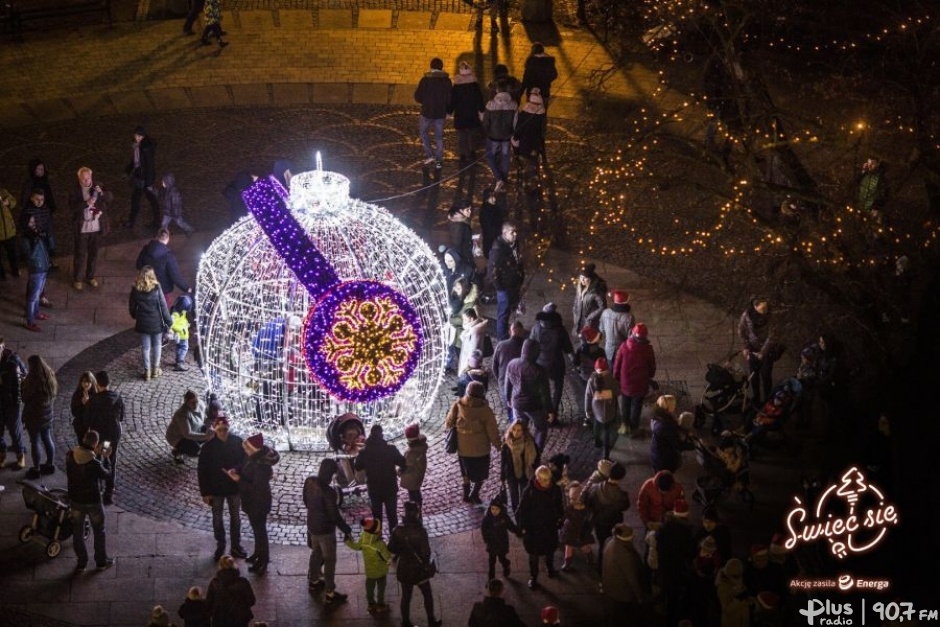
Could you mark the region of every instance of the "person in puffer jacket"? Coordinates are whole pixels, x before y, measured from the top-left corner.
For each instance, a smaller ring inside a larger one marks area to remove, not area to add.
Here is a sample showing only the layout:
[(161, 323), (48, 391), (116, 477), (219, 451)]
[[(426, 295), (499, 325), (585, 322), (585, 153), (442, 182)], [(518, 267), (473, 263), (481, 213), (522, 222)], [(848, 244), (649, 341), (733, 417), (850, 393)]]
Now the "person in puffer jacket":
[(188, 236), (194, 231), (194, 228), (185, 221), (183, 217), (183, 205), (182, 196), (176, 185), (175, 176), (171, 173), (165, 173), (157, 190), (158, 199), (162, 212), (162, 219), (161, 228), (168, 230), (171, 223), (175, 222)]
[(498, 193), (503, 191), (508, 181), (510, 166), (510, 146), (514, 131), (518, 103), (511, 99), (505, 82), (497, 83), (497, 93), (486, 105), (482, 118), (482, 125), (486, 139), (486, 160), (496, 180), (494, 192)]
[(393, 557), (381, 536), (381, 521), (373, 518), (366, 518), (361, 521), (362, 533), (359, 540), (354, 541), (351, 537), (347, 537), (344, 541), (347, 547), (353, 550), (362, 552), (366, 578), (365, 586), (369, 614), (376, 614), (389, 612), (389, 607), (385, 602), (385, 592), (390, 563)]
[(547, 375), (542, 367), (537, 364), (540, 348), (536, 340), (529, 338), (524, 341), (521, 356), (508, 363), (504, 391), (504, 396), (512, 407), (516, 420), (522, 422), (523, 426), (528, 429), (531, 422), (534, 430), (534, 440), (539, 451), (543, 450), (547, 436), (548, 424), (547, 417), (551, 404)]

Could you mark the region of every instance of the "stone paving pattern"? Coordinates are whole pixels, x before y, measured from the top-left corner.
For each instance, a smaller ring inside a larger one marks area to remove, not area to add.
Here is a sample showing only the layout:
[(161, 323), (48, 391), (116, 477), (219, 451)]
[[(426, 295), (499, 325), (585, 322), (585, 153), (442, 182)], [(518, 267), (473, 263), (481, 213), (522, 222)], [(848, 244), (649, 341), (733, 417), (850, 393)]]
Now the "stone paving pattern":
[[(126, 215), (129, 192), (120, 176), (129, 155), (131, 128), (143, 122), (158, 141), (158, 169), (176, 171), (197, 235), (171, 240), (186, 274), (192, 277), (201, 252), (228, 221), (219, 192), (239, 168), (265, 172), (275, 159), (286, 156), (309, 168), (314, 148), (324, 149), (326, 165), (353, 178), (353, 196), (369, 200), (417, 190), (433, 181), (433, 173), (421, 172), (412, 90), (432, 54), (441, 56), (452, 70), (463, 57), (474, 62), (485, 80), (494, 60), (505, 61), (519, 74), (535, 29), (517, 23), (496, 37), (470, 30), (467, 12), (393, 10), (393, 28), (363, 28), (363, 20), (381, 17), (331, 4), (329, 14), (297, 1), (275, 11), (260, 3), (227, 14), (225, 20), (233, 45), (222, 52), (202, 49), (179, 35), (180, 21), (149, 22), (31, 34), (22, 46), (0, 45), (0, 120), (5, 141), (0, 157), (0, 183), (18, 191), (26, 160), (39, 153), (51, 164), (61, 204), (75, 168), (88, 164), (116, 196), (115, 218)], [(193, 492), (192, 469), (174, 466), (162, 438), (164, 425), (186, 387), (201, 384), (197, 373), (170, 373), (149, 385), (137, 378), (139, 354), (125, 306), (136, 254), (150, 235), (143, 230), (113, 234), (101, 255), (101, 289), (72, 290), (66, 216), (59, 214), (61, 270), (51, 276), (47, 292), (56, 305), (41, 334), (31, 334), (20, 327), (25, 277), (0, 284), (0, 318), (8, 345), (24, 355), (42, 353), (59, 372), (63, 398), (70, 392), (81, 370), (111, 368), (131, 410), (116, 506), (108, 508), (108, 547), (118, 564), (109, 571), (72, 577), (75, 561), (69, 541), (59, 558), (48, 560), (39, 541), (20, 546), (15, 534), (29, 518), (15, 482), (23, 473), (2, 470), (0, 482), (7, 490), (0, 503), (0, 625), (141, 625), (156, 602), (174, 611), (190, 585), (206, 585), (214, 569), (206, 513)], [(299, 546), (299, 482), (315, 461), (293, 453), (279, 480), (272, 568), (265, 578), (251, 578), (259, 600), (254, 615), (278, 626), (321, 624), (368, 625), (397, 623), (397, 609), (381, 621), (366, 617), (360, 556), (340, 548), (337, 580), (350, 602), (331, 614), (306, 593), (307, 550)], [(734, 315), (598, 259), (598, 269), (612, 287), (630, 290), (637, 315), (651, 326), (662, 380), (689, 395), (682, 400), (690, 405), (701, 395), (703, 367), (734, 348)], [(437, 452), (429, 482), (429, 519), (442, 570), (433, 583), (437, 605), (448, 623), (463, 623), (486, 578), (482, 542), (473, 527), (480, 512), (458, 502), (456, 463)], [(591, 72), (611, 62), (588, 33), (561, 27), (556, 41), (545, 38), (559, 62), (558, 103), (553, 103), (549, 150), (560, 190), (579, 184), (564, 167), (590, 157), (591, 128), (585, 116), (598, 94), (591, 91)], [(506, 596), (533, 625), (543, 604), (558, 603), (572, 625), (592, 624), (601, 618), (594, 574), (587, 567), (546, 584), (536, 595), (524, 589), (524, 554), (515, 542), (511, 555), (515, 571)], [(790, 469), (812, 463), (809, 449), (795, 447), (796, 461), (771, 455), (753, 468), (753, 483), (763, 488), (753, 512), (730, 499), (721, 508), (729, 519), (750, 521), (735, 539), (746, 546), (777, 524), (780, 510), (773, 496), (791, 494), (798, 475)], [(441, 187), (384, 203), (435, 245), (445, 239), (444, 208), (458, 196), (453, 159), (449, 154)], [(570, 278), (584, 260), (552, 249), (541, 260), (525, 299), (531, 313), (551, 299), (567, 318), (570, 310)], [(608, 83), (608, 98), (641, 102), (655, 88), (655, 73), (637, 64)], [(572, 475), (580, 479), (589, 472), (595, 450), (583, 433), (574, 428), (552, 431), (550, 450), (566, 450), (575, 460)], [(650, 474), (646, 441), (620, 440), (613, 456), (629, 466), (625, 487), (634, 499), (640, 483)], [(61, 460), (69, 436), (67, 403), (58, 403), (56, 429)], [(679, 473), (689, 487), (700, 470), (690, 459)], [(540, 222), (520, 211), (526, 237)], [(489, 180), (486, 171), (478, 168), (475, 194)], [(399, 594), (393, 582), (388, 597), (394, 608)], [(46, 483), (63, 486), (61, 469)], [(625, 520), (639, 527), (634, 507)]]

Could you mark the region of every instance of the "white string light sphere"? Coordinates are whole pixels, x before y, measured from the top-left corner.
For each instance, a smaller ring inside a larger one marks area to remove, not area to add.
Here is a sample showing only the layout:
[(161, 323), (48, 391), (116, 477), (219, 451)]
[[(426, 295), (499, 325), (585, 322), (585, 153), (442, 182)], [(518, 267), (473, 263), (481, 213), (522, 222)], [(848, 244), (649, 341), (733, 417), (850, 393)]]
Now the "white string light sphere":
[(281, 450), (329, 450), (327, 427), (334, 418), (348, 412), (357, 413), (366, 425), (382, 424), (387, 438), (399, 436), (408, 424), (427, 420), (442, 382), (447, 353), (447, 286), (437, 257), (422, 239), (383, 208), (349, 198), (349, 178), (321, 169), (318, 156), (318, 169), (291, 177), (289, 194), (273, 179), (260, 179), (243, 195), (251, 212), (215, 239), (200, 261), (196, 283), (197, 315), (209, 389), (218, 395), (232, 424), (240, 433), (261, 432)]

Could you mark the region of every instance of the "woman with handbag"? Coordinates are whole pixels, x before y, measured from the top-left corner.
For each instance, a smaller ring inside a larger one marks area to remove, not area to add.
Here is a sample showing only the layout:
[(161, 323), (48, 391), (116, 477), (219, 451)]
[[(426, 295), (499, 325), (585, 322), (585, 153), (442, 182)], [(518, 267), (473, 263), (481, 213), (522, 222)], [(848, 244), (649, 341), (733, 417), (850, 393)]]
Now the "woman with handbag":
[(143, 378), (148, 381), (161, 375), (162, 341), (163, 334), (172, 324), (172, 318), (160, 285), (151, 266), (143, 266), (139, 272), (129, 297), (129, 314), (135, 321), (135, 331), (140, 335), (142, 348), (144, 369)]
[(413, 627), (410, 618), (410, 605), (414, 587), (417, 586), (422, 593), (429, 627), (440, 627), (443, 621), (435, 619), (433, 598), (430, 581), (436, 573), (436, 564), (432, 555), (427, 532), (422, 523), (420, 505), (410, 501), (404, 503), (404, 517), (402, 523), (392, 531), (387, 547), (397, 561), (396, 576), (401, 586), (401, 595), (400, 608), (402, 619), (402, 627)]
[(455, 402), (448, 413), (445, 423), (446, 429), (456, 429), (458, 445), (458, 456), (463, 486), (463, 501), (477, 505), (481, 505), (480, 493), (483, 483), (489, 477), (490, 455), (490, 445), (498, 452), (501, 446), (496, 418), (485, 397), (485, 390), (483, 384), (477, 381), (472, 381), (468, 384), (465, 396)]

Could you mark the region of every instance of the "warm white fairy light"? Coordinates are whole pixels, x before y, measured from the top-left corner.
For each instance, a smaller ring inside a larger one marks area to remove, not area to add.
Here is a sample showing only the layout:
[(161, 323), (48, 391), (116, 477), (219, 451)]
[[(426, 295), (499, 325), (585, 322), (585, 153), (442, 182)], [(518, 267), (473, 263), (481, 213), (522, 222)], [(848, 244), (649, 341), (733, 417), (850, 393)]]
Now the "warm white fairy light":
[(361, 280), (383, 283), (405, 296), (420, 318), (421, 353), (412, 375), (396, 393), (368, 402), (343, 401), (327, 392), (309, 371), (303, 355), (303, 322), (313, 302), (304, 286), (298, 282), (253, 216), (245, 217), (219, 236), (202, 256), (197, 276), (197, 306), (209, 388), (218, 394), (236, 429), (244, 433), (260, 430), (280, 447), (298, 450), (327, 450), (326, 428), (334, 417), (347, 412), (358, 413), (366, 424), (382, 423), (387, 437), (399, 436), (407, 424), (427, 420), (442, 382), (446, 355), (446, 286), (438, 260), (422, 239), (382, 208), (349, 198), (349, 179), (339, 174), (318, 169), (293, 176), (288, 204), (294, 217), (342, 281)]

